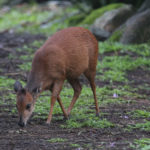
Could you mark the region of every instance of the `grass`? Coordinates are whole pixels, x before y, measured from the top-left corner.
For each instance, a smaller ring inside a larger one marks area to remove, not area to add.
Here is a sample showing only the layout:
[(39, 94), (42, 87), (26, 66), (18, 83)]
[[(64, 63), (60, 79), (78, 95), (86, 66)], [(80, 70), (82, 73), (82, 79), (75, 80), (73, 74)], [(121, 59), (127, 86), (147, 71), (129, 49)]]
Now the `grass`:
[[(66, 123), (60, 126), (63, 128), (78, 128), (85, 127), (104, 128), (109, 128), (114, 127), (114, 124), (109, 121), (106, 119), (100, 119), (97, 117), (95, 117), (94, 101), (92, 92), (90, 87), (86, 87), (84, 86), (82, 90), (82, 92), (74, 107), (71, 112), (71, 115), (70, 119), (65, 122)], [(127, 96), (125, 97), (129, 99), (132, 97), (137, 97), (137, 95), (127, 90), (130, 87), (127, 87), (124, 89), (120, 87), (118, 89), (114, 89), (109, 87), (98, 88), (97, 86), (97, 95), (100, 107), (101, 106), (107, 106), (107, 104), (116, 103), (114, 104), (128, 103), (129, 101), (123, 99), (122, 97)], [(50, 96), (49, 92), (44, 92), (39, 98), (37, 101), (36, 105), (34, 118), (40, 118), (45, 119), (47, 118), (50, 107)], [(73, 91), (72, 88), (67, 88), (65, 86), (61, 92), (61, 99), (66, 109), (69, 105), (71, 101), (73, 95)], [(56, 103), (53, 112), (54, 115), (53, 120), (62, 120), (63, 116), (62, 112), (58, 103)], [(114, 93), (118, 94), (118, 98), (113, 98)], [(101, 116), (103, 116), (103, 113), (101, 113)], [(89, 109), (92, 108), (94, 109)]]
[[(129, 46), (125, 47), (119, 43), (109, 44), (109, 42), (100, 43), (100, 52), (99, 50), (100, 55), (105, 55), (105, 57), (98, 63), (97, 72), (101, 74), (97, 76), (98, 80), (112, 81), (110, 85), (102, 87), (97, 87), (97, 95), (100, 106), (106, 106), (113, 103), (118, 104), (134, 102), (134, 98), (141, 97), (137, 92), (136, 94), (137, 89), (133, 89), (127, 85), (122, 86), (114, 87), (113, 82), (117, 81), (125, 83), (128, 83), (128, 79), (126, 77), (128, 71), (133, 70), (139, 67), (148, 67), (150, 63), (148, 59), (149, 55), (148, 48), (150, 48), (146, 45), (134, 46)], [(82, 92), (71, 113), (71, 118), (61, 125), (62, 128), (82, 128), (86, 127), (101, 128), (112, 128), (116, 125), (106, 119), (100, 119), (95, 116), (94, 101), (92, 92), (90, 86), (83, 86)], [(22, 49), (18, 49), (18, 52), (23, 49), (27, 52), (19, 58), (20, 59), (27, 62), (19, 65), (20, 70), (25, 71), (29, 71), (31, 68), (31, 59), (33, 58), (33, 54), (35, 50), (35, 48), (39, 48), (42, 44), (43, 40), (39, 41), (34, 41), (30, 46), (24, 45)], [(44, 92), (37, 101), (35, 110), (35, 114), (34, 118), (39, 118), (46, 119), (50, 108), (50, 92)], [(61, 93), (61, 97), (65, 108), (68, 108), (72, 98), (73, 94), (73, 89), (69, 86), (65, 86)], [(53, 120), (63, 120), (63, 115), (61, 111), (60, 107), (58, 103), (56, 103), (53, 113), (54, 115)], [(140, 57), (133, 58), (128, 55), (124, 56), (120, 56), (119, 53), (120, 51), (125, 52), (127, 51), (139, 54)], [(10, 86), (13, 88), (12, 86), (15, 81), (14, 80), (10, 81), (7, 78), (9, 84), (5, 85), (6, 88)], [(13, 96), (9, 94), (6, 98), (7, 100), (10, 96), (11, 99), (15, 99), (14, 94)], [(114, 55), (107, 55), (108, 52), (112, 52)], [(16, 109), (12, 109), (12, 113), (16, 113)], [(137, 126), (134, 128), (139, 128), (143, 125)], [(143, 47), (143, 52), (141, 53), (140, 51)], [(117, 97), (112, 96), (115, 94)], [(3, 82), (4, 77), (2, 77)], [(130, 128), (132, 128), (133, 130), (134, 126)], [(103, 116), (103, 113), (100, 114)], [(147, 126), (146, 127), (144, 130), (146, 130)], [(147, 116), (143, 116), (144, 118)]]
[(118, 55), (120, 53), (124, 54), (125, 52), (128, 56), (128, 54), (134, 54), (135, 56), (137, 55), (145, 57), (150, 57), (150, 48), (148, 44), (130, 45), (124, 45), (118, 42), (113, 42), (107, 41), (105, 42), (100, 42), (99, 44), (100, 50), (99, 48), (99, 53), (102, 54), (110, 52), (112, 52), (116, 55)]
[(145, 110), (136, 110), (132, 112), (133, 114), (131, 115), (135, 118), (150, 118), (150, 112)]
[[(100, 78), (105, 81), (109, 80), (111, 82), (127, 82), (128, 80), (126, 76), (127, 76), (128, 71), (135, 70), (138, 68), (144, 68), (142, 69), (149, 68), (150, 66), (150, 58), (149, 60), (150, 54), (150, 50), (148, 45), (147, 44), (135, 45), (130, 45), (126, 46), (119, 43), (105, 42), (104, 43), (100, 43), (99, 48), (100, 46), (99, 52), (101, 56), (106, 55), (104, 58), (98, 62), (97, 71), (98, 71), (100, 75), (96, 78)], [(110, 55), (107, 56), (107, 53), (108, 54)]]
[(68, 139), (60, 138), (52, 138), (46, 141), (49, 141), (47, 142), (54, 143), (60, 143), (68, 141), (66, 140)]
[[(50, 35), (54, 33), (59, 29), (62, 29), (68, 27), (68, 23), (67, 19), (69, 19), (69, 17), (65, 14), (68, 14), (73, 13), (79, 11), (76, 9), (71, 7), (64, 9), (59, 9), (61, 10), (56, 13), (53, 13), (53, 11), (45, 10), (41, 10), (41, 8), (37, 7), (39, 6), (35, 4), (31, 6), (26, 6), (26, 5), (18, 7), (15, 7), (13, 8), (9, 11), (2, 15), (0, 15), (0, 31), (7, 30), (11, 29), (17, 32), (29, 32), (34, 34), (38, 34), (42, 33), (49, 36)], [(13, 23), (12, 21), (13, 19)]]
[(9, 90), (13, 88), (13, 84), (15, 83), (15, 80), (11, 78), (3, 77), (5, 76), (0, 76), (0, 90)]
[[(148, 100), (148, 96), (145, 94), (139, 94), (138, 91), (141, 90), (145, 90), (150, 91), (149, 84), (140, 84), (140, 86), (132, 87), (130, 85), (131, 81), (129, 81), (128, 76), (128, 71), (136, 71), (137, 67), (143, 70), (149, 70), (150, 64), (150, 49), (148, 44), (134, 45), (123, 45), (119, 43), (115, 42), (105, 41), (107, 42), (99, 42), (99, 54), (100, 58), (98, 62), (96, 79), (97, 83), (97, 88), (96, 90), (99, 106), (107, 109), (112, 104), (120, 105), (124, 104), (128, 105), (132, 103), (132, 104), (136, 104), (138, 99)], [(31, 12), (28, 12), (26, 8), (22, 11), (19, 9), (14, 9), (9, 11), (5, 16), (6, 18), (0, 15), (0, 26), (1, 30), (13, 28), (20, 32), (27, 31), (33, 33), (45, 33), (46, 35), (51, 34), (64, 27), (68, 27), (70, 22), (68, 22), (75, 18), (73, 17), (69, 20), (65, 20), (63, 24), (54, 20), (60, 20), (60, 18), (64, 16), (64, 13), (51, 16), (53, 14), (46, 12), (48, 11), (39, 12), (36, 7), (32, 6)], [(109, 111), (100, 113), (100, 117), (95, 117), (95, 106), (93, 96), (93, 94), (89, 85), (83, 85), (83, 88), (81, 94), (71, 112), (70, 119), (62, 122), (59, 126), (62, 130), (65, 128), (74, 130), (74, 128), (79, 128), (78, 131), (82, 128), (95, 128), (99, 130), (112, 130), (117, 128), (118, 124), (111, 122), (111, 119), (106, 117), (111, 115)], [(13, 89), (13, 85), (16, 77), (9, 77), (2, 75), (0, 77), (0, 91), (2, 96), (0, 98), (0, 105), (12, 105), (11, 113), (16, 114), (17, 112), (15, 106), (16, 100), (16, 96)], [(31, 69), (31, 64), (34, 53), (44, 42), (43, 40), (38, 40), (40, 41), (35, 41), (29, 45), (25, 45), (22, 47), (17, 49), (18, 55), (21, 52), (25, 52), (20, 56), (14, 56), (14, 54), (9, 55), (8, 59), (18, 59), (25, 63), (18, 65), (18, 71), (26, 72)], [(130, 124), (127, 127), (128, 132), (136, 131), (143, 132), (150, 132), (150, 120), (149, 122), (150, 114), (147, 108), (145, 111), (141, 108), (128, 113), (129, 118), (133, 118), (133, 120), (142, 120), (141, 122)], [(46, 120), (49, 112), (50, 106), (50, 99), (51, 95), (50, 92), (43, 92), (36, 102), (34, 118)], [(61, 98), (65, 108), (69, 107), (71, 100), (73, 96), (73, 90), (66, 82), (61, 92)], [(150, 144), (148, 138), (141, 138), (139, 139), (135, 139), (131, 145), (135, 149), (148, 149)], [(63, 116), (62, 112), (57, 101), (54, 107), (52, 123), (58, 121), (63, 120)], [(46, 141), (53, 143), (62, 143), (68, 141), (68, 139), (60, 138), (53, 138)], [(42, 25), (41, 23), (45, 21), (48, 17), (52, 17), (52, 23), (50, 24)], [(76, 148), (80, 148), (80, 144), (73, 143), (69, 146)], [(76, 11), (71, 9), (70, 8), (69, 12)], [(83, 16), (78, 18), (77, 23)], [(5, 108), (5, 111), (8, 111), (8, 108)], [(11, 24), (11, 20), (15, 21)], [(26, 84), (22, 81), (24, 86)], [(0, 72), (3, 72), (2, 68)], [(121, 112), (115, 112), (119, 114)], [(86, 146), (89, 147), (88, 143)], [(92, 14), (88, 16), (89, 18)]]
[[(6, 29), (18, 27), (21, 32), (22, 28), (24, 31), (24, 29), (28, 29), (29, 23), (32, 27), (34, 26), (36, 27), (37, 26), (47, 18), (51, 15), (50, 14), (49, 11), (43, 11), (42, 13), (37, 11), (33, 5), (33, 7), (29, 9), (32, 11), (27, 11), (23, 12), (18, 9), (15, 9), (15, 8), (9, 12), (5, 13), (5, 15), (1, 15), (0, 18), (0, 29), (1, 31)], [(34, 25), (32, 25), (32, 22), (34, 22)], [(12, 22), (13, 19), (13, 24)]]
[(78, 144), (72, 144), (74, 143), (70, 144), (70, 146), (76, 148), (80, 147), (80, 145)]
[(128, 125), (128, 128), (133, 130), (137, 130), (137, 129), (141, 131), (150, 131), (150, 121), (146, 121), (143, 123), (138, 123), (130, 125)]
[(36, 40), (31, 44), (33, 47), (40, 48), (44, 43), (44, 41), (42, 40)]
[(134, 142), (129, 146), (132, 148), (139, 150), (149, 150), (150, 148), (150, 138), (142, 138), (140, 139), (135, 139)]

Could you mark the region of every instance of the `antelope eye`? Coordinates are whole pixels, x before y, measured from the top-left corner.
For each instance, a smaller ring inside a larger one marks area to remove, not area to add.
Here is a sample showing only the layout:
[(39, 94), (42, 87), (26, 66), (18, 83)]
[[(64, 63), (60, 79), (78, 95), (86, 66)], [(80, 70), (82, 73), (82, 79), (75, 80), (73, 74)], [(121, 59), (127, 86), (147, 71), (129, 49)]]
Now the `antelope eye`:
[(31, 106), (31, 104), (27, 104), (26, 107), (27, 110), (29, 110)]

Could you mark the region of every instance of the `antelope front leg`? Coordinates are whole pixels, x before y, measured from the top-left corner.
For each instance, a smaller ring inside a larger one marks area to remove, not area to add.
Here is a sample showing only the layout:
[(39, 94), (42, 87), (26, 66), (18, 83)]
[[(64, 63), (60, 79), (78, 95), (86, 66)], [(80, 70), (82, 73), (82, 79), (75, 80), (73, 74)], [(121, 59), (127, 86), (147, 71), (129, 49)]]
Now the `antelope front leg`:
[(64, 107), (61, 100), (60, 96), (58, 96), (57, 99), (62, 111), (64, 115), (64, 118), (67, 119), (68, 119), (68, 116)]
[(52, 117), (53, 108), (56, 101), (57, 97), (52, 96), (51, 99), (51, 105), (50, 110), (47, 121), (46, 120), (46, 124), (50, 124)]
[(64, 80), (56, 80), (53, 87), (52, 92), (51, 101), (51, 105), (50, 110), (47, 121), (45, 122), (48, 124), (50, 124), (52, 117), (53, 108), (58, 96), (59, 96), (60, 92), (61, 91)]

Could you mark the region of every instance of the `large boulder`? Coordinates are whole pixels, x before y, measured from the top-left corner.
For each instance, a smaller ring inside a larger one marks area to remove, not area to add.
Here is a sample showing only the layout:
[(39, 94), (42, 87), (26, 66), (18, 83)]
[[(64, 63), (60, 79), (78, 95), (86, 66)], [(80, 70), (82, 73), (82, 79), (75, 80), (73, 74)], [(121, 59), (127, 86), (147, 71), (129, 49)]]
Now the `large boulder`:
[(146, 42), (150, 40), (150, 9), (148, 9), (144, 11), (133, 16), (129, 19), (127, 21), (125, 24), (125, 28), (122, 36), (120, 40), (121, 43), (126, 44), (137, 44)]
[(94, 22), (97, 18), (102, 16), (105, 12), (119, 8), (123, 6), (125, 4), (121, 3), (113, 3), (115, 4), (110, 4), (105, 6), (92, 11), (93, 12), (89, 12), (91, 13), (86, 17), (85, 16), (85, 20), (84, 18), (83, 21), (79, 24), (82, 25), (90, 25), (94, 23)]
[(100, 17), (96, 19), (94, 23), (91, 27), (91, 30), (99, 40), (100, 39), (105, 35), (102, 33), (106, 33), (104, 34), (108, 36), (104, 36), (106, 37), (106, 40), (111, 34), (113, 32), (121, 25), (130, 17), (133, 15), (134, 11), (132, 6), (130, 5), (124, 5), (120, 8), (109, 11), (105, 13)]
[(144, 11), (145, 11), (145, 10), (150, 8), (150, 0), (145, 0), (142, 5), (138, 10), (138, 13)]
[(94, 28), (90, 29), (91, 31), (95, 36), (98, 41), (104, 41), (110, 37), (111, 33), (105, 30), (97, 28)]

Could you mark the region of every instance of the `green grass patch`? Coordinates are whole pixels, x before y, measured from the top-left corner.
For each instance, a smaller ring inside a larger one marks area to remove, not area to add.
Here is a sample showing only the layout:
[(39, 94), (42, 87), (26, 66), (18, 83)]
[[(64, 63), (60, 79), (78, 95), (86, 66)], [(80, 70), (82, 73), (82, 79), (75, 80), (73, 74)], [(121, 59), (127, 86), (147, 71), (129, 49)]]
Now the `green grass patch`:
[(135, 139), (133, 143), (129, 145), (131, 146), (129, 147), (139, 150), (149, 150), (150, 148), (150, 138), (143, 138), (139, 139)]
[(2, 76), (0, 76), (0, 90), (9, 90), (13, 89), (13, 86), (15, 82), (15, 80), (13, 79)]
[(63, 138), (52, 138), (46, 141), (49, 141), (47, 142), (54, 143), (62, 143), (68, 141), (67, 139)]
[[(103, 74), (96, 77), (99, 78), (100, 78), (105, 81), (108, 80), (112, 82), (114, 81), (123, 82), (127, 82), (126, 75), (127, 71), (129, 71), (137, 69), (139, 67), (145, 69), (150, 67), (150, 61), (149, 57), (144, 57), (146, 56), (133, 58), (127, 55), (123, 56), (118, 56), (117, 54), (113, 56), (106, 56), (101, 60), (103, 61), (98, 62), (97, 68), (97, 72), (99, 72), (99, 74)], [(117, 47), (113, 46), (115, 47), (110, 50), (115, 51), (116, 51), (121, 49), (120, 45), (117, 45)], [(105, 50), (104, 47), (102, 47), (102, 54)], [(108, 52), (108, 49), (107, 50)]]
[(66, 121), (66, 125), (64, 126), (65, 125), (61, 125), (62, 128), (78, 128), (85, 127), (100, 128), (109, 128), (114, 127), (114, 124), (105, 119), (101, 119), (93, 116), (92, 114), (91, 117), (89, 116), (90, 117), (82, 115), (84, 117), (82, 121), (81, 118), (82, 119), (81, 115), (79, 120), (77, 120), (78, 117), (77, 116), (73, 117), (70, 119)]
[(37, 48), (39, 48), (44, 44), (44, 40), (35, 40), (31, 45)]
[(115, 42), (119, 41), (124, 31), (124, 30), (123, 26), (121, 29), (118, 29), (112, 33), (113, 34), (109, 37), (108, 41)]
[(135, 45), (137, 44), (133, 45), (124, 45), (120, 43), (116, 42), (111, 42), (108, 41), (104, 42), (99, 42), (99, 48), (100, 46), (99, 53), (102, 54), (106, 53), (107, 54), (109, 52), (114, 52), (114, 55), (118, 55), (119, 51), (121, 53), (126, 53), (127, 55), (130, 54), (135, 54), (135, 56), (137, 55), (145, 57), (150, 57), (150, 48), (149, 44), (141, 44)]
[[(81, 94), (71, 112), (71, 116), (69, 120), (64, 125), (63, 123), (62, 127), (75, 128), (84, 127), (86, 126), (91, 127), (91, 126), (99, 128), (106, 126), (107, 127), (109, 127), (113, 125), (106, 120), (102, 120), (96, 117), (95, 116), (95, 106), (94, 101), (93, 94), (90, 87), (83, 86), (83, 88)], [(117, 87), (119, 88), (115, 88), (108, 86), (104, 86), (106, 87), (98, 88), (96, 89), (99, 106), (105, 106), (108, 104), (115, 103), (119, 104), (124, 103), (130, 103), (130, 101), (135, 102), (132, 100), (129, 99), (131, 98), (135, 98), (138, 96), (133, 90), (131, 91), (130, 92), (131, 88), (127, 86), (122, 87), (122, 86)], [(46, 91), (48, 92), (43, 92), (41, 96), (38, 99), (35, 106), (35, 113), (34, 118), (39, 118), (46, 119), (48, 115), (50, 107), (50, 92)], [(69, 88), (64, 87), (61, 92), (61, 96), (62, 102), (65, 108), (68, 108), (71, 102), (73, 95), (73, 90), (71, 87)], [(63, 118), (63, 114), (60, 107), (58, 103), (56, 102), (54, 107), (53, 114), (53, 120), (62, 120)], [(118, 95), (118, 97), (114, 99), (113, 95), (114, 93)], [(123, 96), (124, 97), (129, 100), (124, 100)], [(102, 117), (103, 113), (101, 113)], [(54, 116), (57, 115), (56, 117)]]
[(62, 29), (68, 27), (68, 22), (66, 21), (69, 17), (65, 14), (69, 13), (68, 14), (75, 12), (79, 11), (78, 10), (72, 7), (66, 8), (65, 10), (61, 9), (57, 12), (54, 13), (53, 11), (45, 10), (41, 10), (41, 9), (38, 5), (34, 5), (30, 6), (31, 5), (25, 5), (28, 7), (23, 6), (21, 7), (22, 9), (17, 8), (19, 7), (14, 7), (9, 11), (4, 14), (6, 15), (0, 15), (0, 31), (6, 30), (8, 29), (12, 29), (18, 32), (29, 32), (33, 34), (42, 33), (48, 35), (50, 35), (56, 32), (57, 30)]
[(24, 71), (28, 71), (32, 68), (31, 67), (32, 62), (26, 62), (26, 63), (19, 65), (19, 68)]
[[(14, 79), (2, 76), (0, 76), (0, 92), (1, 90), (0, 104), (6, 104), (15, 105), (16, 101), (16, 94), (14, 92), (14, 85), (15, 81)], [(12, 113), (14, 110), (16, 113), (16, 110), (11, 109)], [(21, 81), (21, 82), (24, 86), (24, 82)]]
[(78, 144), (72, 144), (74, 143), (70, 144), (70, 146), (76, 148), (80, 147), (80, 145)]
[[(36, 10), (37, 11), (32, 10), (33, 7), (34, 10), (34, 6), (30, 8), (31, 11), (27, 11), (23, 12), (16, 8), (11, 10), (11, 11), (8, 12), (3, 15), (0, 16), (0, 31), (7, 29), (18, 27), (20, 31), (21, 30), (24, 29), (22, 28), (28, 29), (28, 26), (32, 26), (32, 27), (41, 24), (39, 23), (43, 21), (50, 16), (50, 12), (48, 11), (42, 11), (40, 12)], [(34, 25), (32, 24), (33, 22), (34, 24)], [(12, 21), (13, 19), (13, 23)]]
[(128, 125), (128, 128), (131, 129), (138, 129), (142, 131), (150, 131), (150, 121), (145, 121), (145, 123), (139, 123), (132, 125)]
[[(21, 60), (23, 60), (23, 61), (31, 61), (33, 57), (33, 55), (22, 55), (20, 57)], [(27, 63), (28, 66), (29, 64)], [(26, 64), (26, 63), (25, 64)], [(21, 65), (22, 66), (22, 65)], [(22, 68), (22, 67), (21, 67)]]
[[(95, 116), (95, 111), (94, 106), (95, 108), (93, 94), (90, 87), (83, 87), (83, 88), (82, 92), (75, 105), (71, 112), (71, 116), (69, 120), (67, 120), (65, 124), (61, 125), (62, 128), (76, 128), (85, 127), (104, 128), (112, 127), (114, 126), (112, 123), (105, 119), (101, 120), (100, 118), (96, 117)], [(44, 92), (39, 98), (37, 101), (35, 108), (35, 114), (34, 118), (39, 118), (46, 119), (48, 115), (50, 107), (50, 96), (49, 92)], [(99, 103), (99, 105), (106, 105), (106, 103), (113, 103), (117, 101), (121, 101), (119, 98), (110, 100), (111, 99), (107, 99), (107, 94), (112, 96), (113, 91), (106, 88), (97, 88), (97, 95)], [(67, 108), (68, 108), (72, 99), (73, 95), (73, 89), (71, 88), (63, 88), (63, 89), (61, 92), (61, 96), (62, 102), (66, 109)], [(63, 114), (60, 107), (58, 103), (56, 101), (55, 106), (53, 112), (53, 120), (62, 120), (63, 118)], [(106, 94), (105, 99), (102, 101), (101, 95)], [(118, 94), (122, 92), (118, 91)], [(116, 89), (115, 92), (117, 92)], [(90, 108), (94, 107), (93, 108), (93, 109)], [(54, 116), (57, 115), (56, 117)]]
[(150, 118), (150, 112), (145, 110), (136, 110), (131, 113), (134, 118)]

